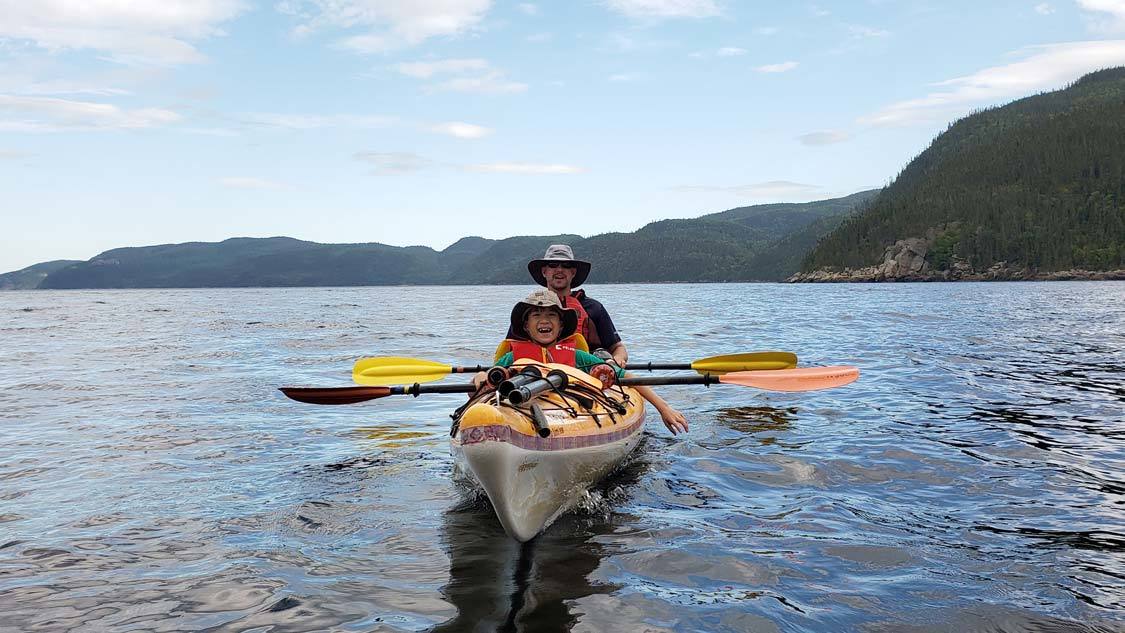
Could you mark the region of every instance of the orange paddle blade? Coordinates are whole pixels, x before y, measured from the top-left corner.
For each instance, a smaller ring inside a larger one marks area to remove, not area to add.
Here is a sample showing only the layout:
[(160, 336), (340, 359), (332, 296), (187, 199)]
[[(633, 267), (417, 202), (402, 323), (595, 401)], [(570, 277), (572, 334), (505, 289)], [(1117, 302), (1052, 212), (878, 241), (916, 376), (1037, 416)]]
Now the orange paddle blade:
[(788, 369), (734, 372), (721, 375), (717, 378), (720, 383), (753, 387), (766, 390), (799, 392), (826, 389), (842, 386), (856, 381), (859, 376), (859, 368), (852, 366), (829, 366)]
[(391, 395), (392, 391), (389, 387), (381, 386), (364, 386), (360, 387), (324, 388), (284, 387), (279, 389), (290, 399), (311, 404), (336, 405), (352, 404)]

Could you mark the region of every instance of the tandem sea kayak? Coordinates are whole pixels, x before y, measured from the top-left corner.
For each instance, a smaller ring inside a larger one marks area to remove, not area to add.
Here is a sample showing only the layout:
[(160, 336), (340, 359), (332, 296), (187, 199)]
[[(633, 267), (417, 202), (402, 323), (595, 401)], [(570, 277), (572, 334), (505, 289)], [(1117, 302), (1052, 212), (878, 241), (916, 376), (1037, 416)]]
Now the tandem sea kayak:
[(533, 366), (545, 374), (553, 370), (566, 372), (568, 380), (564, 389), (545, 391), (517, 405), (493, 391), (477, 396), (455, 416), (451, 442), (455, 475), (483, 488), (507, 534), (522, 542), (531, 539), (579, 502), (589, 488), (617, 467), (639, 444), (644, 426), (645, 402), (633, 388), (617, 387), (603, 391), (599, 382), (580, 370), (565, 365), (517, 362), (516, 371)]

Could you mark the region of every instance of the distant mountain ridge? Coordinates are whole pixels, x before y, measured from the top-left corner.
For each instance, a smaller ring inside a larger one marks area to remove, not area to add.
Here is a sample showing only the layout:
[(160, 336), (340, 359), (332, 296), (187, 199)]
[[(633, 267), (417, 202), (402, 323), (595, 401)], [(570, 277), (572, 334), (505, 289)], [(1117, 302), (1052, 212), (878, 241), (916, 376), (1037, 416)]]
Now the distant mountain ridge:
[[(516, 284), (527, 282), (526, 262), (541, 255), (553, 243), (570, 243), (578, 256), (595, 264), (591, 282), (777, 281), (796, 271), (799, 257), (787, 252), (768, 257), (771, 247), (797, 232), (813, 230), (821, 222), (847, 214), (878, 193), (875, 189), (840, 198), (797, 204), (773, 204), (742, 207), (698, 218), (656, 221), (632, 233), (608, 233), (585, 238), (577, 235), (521, 236), (498, 240), (466, 236), (440, 252), (425, 246), (397, 247), (377, 243), (323, 244), (286, 237), (258, 238), (233, 238), (216, 243), (202, 242), (112, 249), (84, 262), (72, 262), (52, 270), (33, 287), (48, 289), (79, 288), (142, 288), (205, 287)], [(4, 279), (25, 273), (20, 271), (0, 276), (0, 285)]]
[(954, 123), (908, 165), (863, 211), (848, 218), (818, 243), (804, 259), (798, 281), (862, 281), (899, 280), (1085, 278), (1088, 271), (1120, 271), (1125, 268), (1125, 66), (1090, 73), (1064, 89), (1033, 96), (968, 116)]

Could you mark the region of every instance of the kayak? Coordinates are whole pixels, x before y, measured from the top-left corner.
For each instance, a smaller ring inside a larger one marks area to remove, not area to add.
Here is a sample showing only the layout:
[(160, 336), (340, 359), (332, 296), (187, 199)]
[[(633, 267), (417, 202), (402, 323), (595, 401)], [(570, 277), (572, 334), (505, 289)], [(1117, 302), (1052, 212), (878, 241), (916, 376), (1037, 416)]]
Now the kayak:
[(639, 444), (644, 426), (645, 402), (634, 389), (617, 387), (602, 392), (600, 382), (578, 369), (563, 365), (518, 361), (513, 367), (517, 372), (533, 365), (545, 374), (553, 370), (567, 373), (566, 388), (537, 394), (517, 405), (491, 391), (475, 397), (455, 415), (451, 441), (455, 475), (483, 489), (508, 535), (522, 542), (528, 541), (577, 504), (589, 488), (615, 469)]

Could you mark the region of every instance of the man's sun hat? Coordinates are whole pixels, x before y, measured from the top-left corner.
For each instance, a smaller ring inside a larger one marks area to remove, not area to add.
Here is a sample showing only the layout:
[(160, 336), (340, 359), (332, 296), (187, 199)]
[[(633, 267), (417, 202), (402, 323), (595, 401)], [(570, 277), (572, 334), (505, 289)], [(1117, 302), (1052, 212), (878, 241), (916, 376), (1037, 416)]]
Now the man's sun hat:
[(515, 305), (511, 313), (511, 323), (512, 331), (518, 334), (523, 338), (530, 339), (530, 335), (525, 330), (526, 315), (531, 309), (544, 307), (553, 308), (561, 314), (561, 332), (558, 338), (560, 340), (572, 335), (577, 331), (578, 321), (577, 311), (564, 307), (555, 292), (545, 289), (540, 289), (533, 292), (526, 298)]
[(543, 258), (533, 260), (528, 263), (528, 270), (534, 280), (541, 286), (548, 286), (542, 271), (543, 266), (550, 263), (571, 263), (575, 265), (576, 272), (571, 284), (572, 289), (581, 286), (588, 277), (591, 267), (589, 262), (575, 259), (571, 247), (564, 244), (555, 244), (548, 247)]

